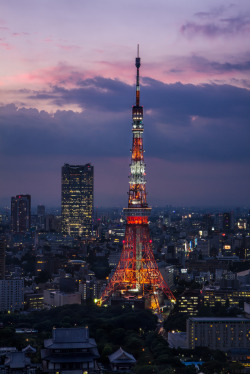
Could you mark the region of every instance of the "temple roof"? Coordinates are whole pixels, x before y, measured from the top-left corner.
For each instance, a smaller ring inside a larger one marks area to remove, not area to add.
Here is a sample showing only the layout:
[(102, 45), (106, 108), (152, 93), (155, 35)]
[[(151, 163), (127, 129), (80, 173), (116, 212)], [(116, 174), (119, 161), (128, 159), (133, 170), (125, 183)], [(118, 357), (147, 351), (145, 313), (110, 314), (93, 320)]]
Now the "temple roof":
[(52, 339), (48, 339), (44, 341), (44, 347), (50, 349), (69, 349), (94, 348), (96, 347), (96, 343), (94, 339), (89, 337), (89, 332), (87, 326), (86, 328), (82, 327), (76, 328), (57, 328), (53, 329)]
[(17, 369), (24, 368), (28, 365), (30, 365), (30, 359), (26, 357), (24, 352), (11, 352), (9, 353), (8, 353), (5, 361), (5, 365), (8, 366), (13, 369)]
[(136, 360), (133, 355), (130, 354), (126, 352), (120, 347), (117, 351), (112, 354), (108, 356), (111, 363), (136, 363)]

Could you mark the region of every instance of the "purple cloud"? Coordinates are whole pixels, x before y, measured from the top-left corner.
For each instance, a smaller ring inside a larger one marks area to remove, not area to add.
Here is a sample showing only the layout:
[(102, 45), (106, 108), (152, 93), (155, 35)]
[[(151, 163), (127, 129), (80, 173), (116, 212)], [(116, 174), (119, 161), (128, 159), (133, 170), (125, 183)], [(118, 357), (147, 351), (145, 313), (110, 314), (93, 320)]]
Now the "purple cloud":
[[(78, 88), (68, 89), (54, 86), (49, 93), (43, 92), (37, 92), (33, 97), (43, 100), (48, 100), (62, 107), (68, 103), (77, 104), (84, 109), (81, 113), (61, 110), (52, 115), (44, 111), (39, 112), (35, 109), (18, 109), (12, 105), (0, 108), (1, 120), (0, 126), (1, 136), (5, 140), (2, 146), (3, 156), (8, 154), (43, 155), (44, 153), (52, 155), (65, 154), (72, 155), (88, 155), (104, 157), (126, 156), (129, 148), (130, 113), (129, 109), (134, 88), (119, 81), (101, 78), (81, 80)], [(208, 161), (250, 160), (250, 154), (248, 140), (250, 136), (250, 110), (249, 106), (250, 98), (249, 90), (228, 85), (209, 84), (196, 86), (191, 84), (184, 85), (179, 83), (169, 85), (149, 78), (143, 78), (142, 102), (147, 110), (145, 116), (146, 137), (151, 139), (148, 149), (149, 156), (172, 160), (193, 160), (198, 159)], [(230, 143), (230, 152), (227, 151)]]
[(194, 36), (202, 35), (207, 37), (212, 38), (220, 36), (226, 36), (240, 34), (248, 34), (250, 30), (250, 18), (248, 15), (241, 16), (229, 18), (222, 18), (213, 22), (206, 23), (202, 24), (199, 24), (195, 22), (188, 22), (181, 26), (180, 30), (182, 34), (191, 37), (196, 37)]

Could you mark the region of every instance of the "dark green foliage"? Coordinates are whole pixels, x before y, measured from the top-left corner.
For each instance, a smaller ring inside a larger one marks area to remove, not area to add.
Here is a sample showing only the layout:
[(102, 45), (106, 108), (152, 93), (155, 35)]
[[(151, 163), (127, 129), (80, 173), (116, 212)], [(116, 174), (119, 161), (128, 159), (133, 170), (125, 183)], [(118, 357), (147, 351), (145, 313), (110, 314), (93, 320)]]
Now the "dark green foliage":
[[(206, 361), (206, 365), (204, 364), (201, 371), (211, 374), (213, 373), (214, 363), (220, 363), (215, 372), (224, 373), (223, 369), (227, 368), (229, 373), (233, 373), (237, 369), (235, 365), (231, 367), (228, 362), (224, 353), (217, 351), (211, 351), (207, 348), (198, 348), (194, 350), (181, 350), (170, 349), (165, 339), (155, 332), (157, 325), (157, 317), (147, 310), (133, 310), (129, 307), (123, 308), (119, 306), (103, 308), (100, 308), (91, 303), (87, 305), (69, 305), (39, 312), (34, 312), (27, 314), (20, 314), (0, 315), (0, 321), (4, 323), (4, 328), (0, 330), (0, 346), (16, 346), (19, 350), (30, 344), (38, 350), (34, 358), (37, 363), (40, 359), (40, 350), (43, 346), (43, 341), (51, 336), (53, 327), (64, 327), (89, 326), (90, 336), (95, 338), (98, 345), (100, 355), (100, 359), (104, 365), (108, 364), (108, 356), (120, 347), (136, 357), (137, 363), (133, 370), (135, 374), (145, 373), (166, 374), (194, 374), (196, 369), (192, 366), (185, 367), (181, 362), (182, 355), (195, 361)], [(14, 329), (18, 327), (28, 327), (39, 330), (37, 334), (16, 334)]]

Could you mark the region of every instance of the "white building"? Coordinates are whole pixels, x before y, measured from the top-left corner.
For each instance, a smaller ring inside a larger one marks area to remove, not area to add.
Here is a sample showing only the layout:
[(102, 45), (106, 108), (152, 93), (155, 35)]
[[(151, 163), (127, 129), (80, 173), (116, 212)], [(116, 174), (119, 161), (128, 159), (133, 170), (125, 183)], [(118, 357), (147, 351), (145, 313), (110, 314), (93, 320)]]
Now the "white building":
[(72, 293), (66, 293), (55, 290), (44, 290), (44, 306), (48, 308), (53, 307), (57, 307), (70, 304), (81, 304), (81, 296), (80, 292)]

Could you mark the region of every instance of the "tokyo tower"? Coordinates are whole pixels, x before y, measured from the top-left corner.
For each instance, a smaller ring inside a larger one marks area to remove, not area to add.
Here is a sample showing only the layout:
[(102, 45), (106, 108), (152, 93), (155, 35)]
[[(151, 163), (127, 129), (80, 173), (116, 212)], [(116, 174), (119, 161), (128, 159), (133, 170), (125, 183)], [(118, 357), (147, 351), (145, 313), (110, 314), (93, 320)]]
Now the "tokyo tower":
[(128, 207), (124, 209), (124, 214), (126, 218), (126, 227), (122, 253), (116, 269), (97, 304), (101, 305), (110, 299), (118, 296), (130, 300), (137, 300), (144, 299), (147, 307), (159, 312), (164, 296), (173, 301), (175, 301), (173, 294), (164, 280), (159, 270), (154, 257), (152, 249), (152, 241), (150, 237), (148, 220), (151, 210), (147, 203), (146, 195), (145, 165), (144, 160), (143, 137), (144, 126), (143, 123), (143, 108), (140, 104), (140, 95), (139, 72), (141, 64), (138, 45), (137, 56), (135, 60), (135, 65), (137, 70), (136, 83), (136, 104), (132, 108), (132, 152), (130, 168), (130, 176), (128, 198)]

